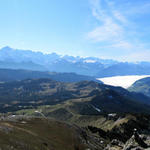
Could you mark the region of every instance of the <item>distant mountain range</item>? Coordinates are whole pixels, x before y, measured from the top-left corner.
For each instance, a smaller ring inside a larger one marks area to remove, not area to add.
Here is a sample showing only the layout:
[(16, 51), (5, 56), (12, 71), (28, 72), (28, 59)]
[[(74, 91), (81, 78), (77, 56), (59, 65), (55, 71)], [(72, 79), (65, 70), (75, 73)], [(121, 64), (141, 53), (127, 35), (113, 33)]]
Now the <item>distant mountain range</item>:
[(150, 62), (129, 63), (127, 62), (119, 62), (114, 60), (108, 59), (102, 59), (95, 57), (85, 57), (87, 58), (68, 56), (69, 55), (62, 56), (55, 53), (48, 54), (44, 54), (40, 52), (34, 52), (30, 50), (23, 50), (13, 49), (9, 47), (5, 47), (0, 50), (0, 68), (15, 69), (25, 69), (37, 71), (41, 71), (62, 72), (71, 72), (84, 75), (99, 77), (107, 77), (119, 75), (149, 75), (150, 73)]

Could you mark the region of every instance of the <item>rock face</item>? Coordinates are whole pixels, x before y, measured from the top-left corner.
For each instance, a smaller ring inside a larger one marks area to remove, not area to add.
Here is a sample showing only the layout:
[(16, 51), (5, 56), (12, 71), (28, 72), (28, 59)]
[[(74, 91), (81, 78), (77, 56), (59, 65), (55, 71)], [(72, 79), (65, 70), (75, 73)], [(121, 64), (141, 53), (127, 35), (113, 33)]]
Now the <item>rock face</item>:
[(145, 140), (145, 141), (139, 136), (141, 135), (135, 134), (128, 140), (128, 141), (124, 143), (116, 139), (114, 139), (109, 143), (105, 149), (106, 150), (143, 150), (148, 149), (146, 150), (150, 149), (150, 145), (149, 145), (145, 142), (149, 142), (149, 140)]
[[(123, 119), (118, 119), (114, 122), (115, 126), (112, 129), (105, 131), (101, 129), (94, 127), (89, 126), (88, 128), (93, 134), (97, 133), (98, 135), (104, 139), (106, 145), (105, 146), (104, 150), (141, 150), (150, 149), (150, 129), (149, 116), (145, 116), (140, 115), (142, 116), (137, 116), (134, 118), (128, 120), (127, 122), (121, 123), (122, 120), (123, 122)], [(120, 122), (120, 124), (116, 124), (119, 123)]]
[(124, 146), (123, 150), (133, 150), (137, 149), (142, 150), (146, 148), (148, 148), (148, 146), (144, 141), (141, 137), (140, 139), (140, 136), (138, 134), (134, 134), (126, 143)]

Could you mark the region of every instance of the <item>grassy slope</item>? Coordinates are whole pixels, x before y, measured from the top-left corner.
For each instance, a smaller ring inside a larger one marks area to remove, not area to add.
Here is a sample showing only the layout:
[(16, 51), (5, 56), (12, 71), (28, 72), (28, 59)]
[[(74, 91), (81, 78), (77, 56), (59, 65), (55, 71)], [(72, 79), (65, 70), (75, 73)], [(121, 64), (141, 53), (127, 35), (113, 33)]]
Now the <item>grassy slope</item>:
[[(36, 115), (40, 116), (40, 114), (35, 113), (35, 110), (43, 111), (42, 112), (46, 117), (50, 117), (54, 118), (58, 120), (74, 123), (80, 126), (85, 127), (89, 125), (104, 129), (104, 130), (108, 130), (113, 128), (115, 123), (116, 122), (112, 119), (109, 119), (107, 116), (107, 115), (98, 114), (100, 115), (84, 115), (80, 114), (80, 111), (78, 111), (78, 106), (75, 110), (73, 106), (74, 106), (75, 100), (71, 100), (73, 101), (68, 101), (61, 104), (59, 104), (51, 106), (47, 105), (48, 106), (40, 106), (36, 109), (27, 109), (21, 110), (16, 112), (17, 115), (38, 116)], [(129, 119), (125, 119), (121, 121), (123, 122)], [(82, 107), (79, 103), (79, 108)], [(88, 101), (88, 99), (83, 99), (86, 101)], [(78, 102), (83, 100), (79, 99)], [(93, 109), (92, 107), (91, 109)]]
[(79, 150), (84, 150), (86, 146), (83, 144), (81, 144), (81, 139), (80, 141), (81, 136), (79, 131), (74, 127), (57, 121), (35, 118), (34, 119), (15, 121), (0, 121), (0, 148), (3, 150), (11, 150), (9, 149), (16, 150), (66, 150), (75, 150), (76, 147)]

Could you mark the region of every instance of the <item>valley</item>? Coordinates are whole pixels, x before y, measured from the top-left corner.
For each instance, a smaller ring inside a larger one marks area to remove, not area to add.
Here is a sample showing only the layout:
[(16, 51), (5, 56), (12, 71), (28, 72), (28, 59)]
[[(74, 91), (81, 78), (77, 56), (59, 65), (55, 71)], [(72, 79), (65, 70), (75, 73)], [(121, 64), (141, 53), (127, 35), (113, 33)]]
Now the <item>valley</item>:
[[(123, 76), (119, 76), (104, 78), (98, 78), (90, 76), (73, 73), (62, 73), (43, 71), (37, 71), (17, 69), (0, 69), (0, 134), (4, 137), (0, 139), (0, 149), (5, 150), (9, 149), (16, 150), (42, 150), (61, 150), (68, 150), (126, 150), (133, 147), (142, 149), (148, 149), (150, 146), (150, 129), (149, 122), (150, 118), (149, 75)], [(136, 137), (134, 130), (138, 130)]]
[[(107, 85), (102, 82), (100, 82), (94, 78), (76, 75), (68, 73), (63, 74), (55, 73), (51, 75), (41, 72), (34, 72), (23, 70), (14, 70), (4, 69), (1, 75), (0, 80), (5, 76), (5, 80), (1, 80), (0, 87), (0, 134), (2, 138), (0, 140), (0, 148), (3, 150), (21, 150), (42, 150), (64, 150), (113, 150), (126, 150), (129, 148), (132, 150), (133, 148), (148, 149), (150, 146), (150, 98), (145, 92), (132, 90), (136, 86), (149, 87), (149, 78), (144, 78), (135, 82), (130, 88), (126, 89), (116, 86)], [(12, 78), (8, 78), (10, 72), (17, 75), (19, 80)], [(71, 75), (72, 82), (67, 78)], [(90, 80), (81, 80), (85, 77)], [(134, 132), (136, 128), (137, 133)], [(57, 81), (52, 79), (57, 79)]]
[[(88, 150), (86, 149), (95, 150), (107, 150), (116, 149), (114, 150), (126, 149), (129, 147), (134, 147), (143, 149), (150, 147), (150, 128), (149, 124), (150, 116), (150, 98), (142, 93), (129, 92), (129, 91), (120, 87), (116, 87), (107, 85), (93, 81), (67, 82), (62, 82), (53, 80), (46, 78), (42, 78), (38, 79), (27, 79), (18, 81), (0, 82), (0, 133), (5, 138), (0, 140), (0, 148), (5, 150), (10, 149), (18, 150), (21, 148), (22, 150), (26, 150), (34, 149), (32, 150), (51, 149), (60, 150), (60, 148), (66, 150)], [(134, 129), (138, 130), (138, 136), (142, 141), (142, 145), (134, 136)], [(8, 143), (4, 142), (7, 138)], [(33, 138), (37, 140), (30, 141)], [(21, 138), (17, 138), (21, 136)]]
[(92, 81), (85, 81), (69, 83), (55, 81), (50, 79), (26, 79), (26, 80), (1, 83), (0, 86), (0, 112), (6, 112), (18, 110), (25, 108), (32, 108), (42, 105), (54, 105), (61, 104), (62, 108), (63, 105), (73, 109), (81, 114), (94, 114), (107, 113), (120, 112), (124, 113), (131, 112), (137, 112), (137, 113), (141, 112), (150, 113), (149, 106), (150, 104), (149, 97), (144, 95), (144, 94), (128, 92), (128, 91), (122, 88), (110, 86), (100, 83)]

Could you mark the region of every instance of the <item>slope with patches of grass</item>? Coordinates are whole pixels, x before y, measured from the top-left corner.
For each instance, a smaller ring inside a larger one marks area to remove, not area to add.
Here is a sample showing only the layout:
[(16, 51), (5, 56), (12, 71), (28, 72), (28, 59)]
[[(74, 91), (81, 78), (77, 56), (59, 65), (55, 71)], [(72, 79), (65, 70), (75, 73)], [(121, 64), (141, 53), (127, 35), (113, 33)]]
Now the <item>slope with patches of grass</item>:
[(81, 150), (85, 150), (87, 146), (84, 142), (83, 144), (84, 139), (82, 139), (81, 131), (83, 131), (80, 129), (62, 122), (60, 122), (53, 120), (49, 119), (31, 118), (25, 119), (19, 118), (21, 119), (16, 120), (12, 117), (11, 119), (0, 121), (0, 148), (3, 150), (11, 150), (9, 149), (16, 150), (67, 150), (77, 150), (75, 149)]

